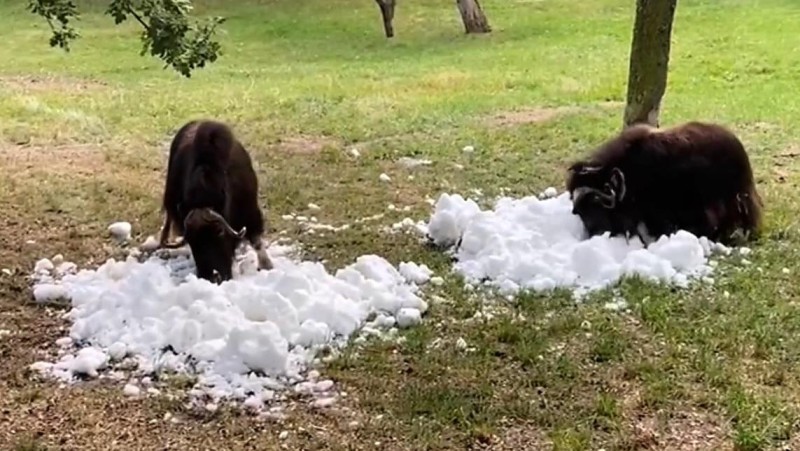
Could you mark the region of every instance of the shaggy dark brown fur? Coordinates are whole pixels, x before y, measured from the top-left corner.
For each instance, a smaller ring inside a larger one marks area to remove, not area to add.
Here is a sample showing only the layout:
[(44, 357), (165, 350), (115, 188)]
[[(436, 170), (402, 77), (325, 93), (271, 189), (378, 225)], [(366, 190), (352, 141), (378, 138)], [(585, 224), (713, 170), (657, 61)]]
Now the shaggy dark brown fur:
[[(190, 122), (181, 127), (171, 142), (162, 210), (166, 213), (159, 244), (164, 247), (176, 247), (188, 242), (196, 264), (198, 277), (218, 283), (232, 278), (232, 268), (235, 250), (244, 237), (257, 251), (260, 269), (272, 269), (272, 264), (267, 255), (263, 238), (264, 228), (264, 218), (258, 202), (258, 182), (249, 154), (235, 137), (228, 126), (216, 121), (205, 120)], [(174, 243), (166, 243), (171, 232), (181, 235), (184, 240)]]
[(640, 235), (638, 228), (640, 222), (654, 238), (680, 229), (724, 243), (730, 242), (738, 229), (749, 237), (756, 237), (760, 231), (763, 203), (756, 189), (750, 161), (742, 143), (731, 131), (717, 124), (690, 122), (661, 130), (642, 124), (631, 126), (597, 148), (587, 160), (576, 162), (570, 166), (566, 186), (574, 201), (573, 213), (580, 216), (590, 236), (608, 231), (613, 235)]

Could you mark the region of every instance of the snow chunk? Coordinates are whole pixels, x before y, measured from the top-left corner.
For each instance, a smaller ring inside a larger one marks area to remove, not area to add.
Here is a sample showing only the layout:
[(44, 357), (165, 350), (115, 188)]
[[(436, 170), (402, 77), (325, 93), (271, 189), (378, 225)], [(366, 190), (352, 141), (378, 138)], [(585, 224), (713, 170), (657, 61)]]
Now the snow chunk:
[(144, 251), (151, 252), (155, 250), (159, 247), (159, 241), (153, 236), (151, 235), (147, 237), (144, 243), (139, 246), (140, 250)]
[(442, 246), (450, 246), (455, 244), (464, 234), (473, 217), (481, 213), (481, 209), (474, 200), (465, 200), (462, 196), (457, 194), (452, 196), (443, 193), (434, 206), (435, 212), (428, 223), (427, 230), (428, 235), (433, 239), (434, 244)]
[(424, 166), (431, 165), (432, 161), (428, 159), (420, 159), (408, 157), (401, 157), (398, 161), (399, 164), (407, 168), (411, 169), (420, 166)]
[(542, 198), (552, 198), (557, 196), (558, 195), (558, 191), (553, 187), (549, 187), (543, 191), (540, 195), (539, 197)]
[(132, 227), (130, 223), (122, 221), (123, 222), (115, 222), (108, 226), (108, 230), (115, 239), (119, 241), (128, 241), (131, 236)]
[(126, 384), (123, 389), (123, 393), (127, 396), (136, 397), (140, 396), (141, 390), (138, 386), (131, 384)]
[(404, 328), (410, 327), (417, 324), (421, 323), (421, 313), (418, 309), (412, 308), (404, 308), (399, 310), (396, 317), (397, 324), (399, 327)]
[(34, 287), (33, 292), (34, 300), (39, 303), (53, 302), (59, 300), (67, 298), (66, 290), (60, 285), (55, 284), (43, 283)]
[(399, 271), (405, 279), (413, 283), (420, 284), (427, 282), (433, 274), (432, 270), (428, 268), (426, 264), (419, 265), (413, 262), (401, 262), (399, 265)]
[(51, 370), (56, 377), (65, 380), (69, 380), (77, 376), (84, 376), (95, 379), (98, 375), (98, 371), (105, 368), (108, 361), (108, 356), (101, 350), (91, 347), (86, 347), (78, 351), (75, 355), (71, 354), (67, 354), (62, 357), (60, 361), (50, 366), (43, 365), (37, 362), (36, 366), (31, 368), (40, 371)]

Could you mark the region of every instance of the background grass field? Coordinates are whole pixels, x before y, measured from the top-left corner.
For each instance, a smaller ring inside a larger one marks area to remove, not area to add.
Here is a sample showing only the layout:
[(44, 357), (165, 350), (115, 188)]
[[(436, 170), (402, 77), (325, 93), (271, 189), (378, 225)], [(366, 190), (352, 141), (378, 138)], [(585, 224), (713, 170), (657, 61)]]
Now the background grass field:
[[(564, 166), (621, 127), (634, 5), (624, 0), (485, 0), (483, 6), (495, 31), (488, 36), (464, 36), (453, 2), (426, 0), (399, 3), (393, 41), (383, 39), (377, 6), (369, 0), (199, 1), (197, 13), (226, 15), (223, 58), (187, 80), (139, 53), (138, 29), (132, 24), (115, 27), (99, 1), (83, 2), (82, 38), (68, 55), (48, 47), (46, 25), (24, 11), (24, 1), (0, 1), (0, 265), (11, 273), (0, 274), (0, 329), (12, 332), (0, 338), (0, 443), (3, 449), (211, 449), (269, 449), (281, 442), (289, 449), (660, 449), (797, 449), (800, 445), (800, 314), (798, 310), (796, 192), (799, 145), (800, 9), (794, 0), (681, 0), (677, 10), (668, 89), (661, 118), (665, 126), (695, 119), (719, 121), (733, 128), (748, 146), (766, 208), (766, 233), (750, 255), (730, 257), (718, 270), (715, 284), (679, 291), (631, 280), (575, 306), (566, 293), (521, 297), (510, 304), (464, 292), (445, 256), (420, 247), (413, 236), (383, 234), (380, 229), (407, 216), (426, 219), (431, 207), (424, 200), (444, 192), (526, 195), (563, 184)], [(196, 117), (214, 117), (231, 123), (258, 162), (271, 227), (302, 243), (307, 253), (335, 269), (364, 253), (378, 253), (395, 263), (410, 259), (428, 264), (447, 278), (432, 294), (432, 307), (422, 326), (406, 332), (401, 344), (375, 344), (344, 356), (325, 371), (350, 394), (333, 412), (312, 411), (300, 404), (283, 424), (258, 421), (226, 409), (202, 413), (186, 410), (179, 401), (124, 399), (120, 387), (97, 382), (68, 390), (30, 379), (26, 369), (67, 327), (58, 310), (31, 306), (27, 275), (36, 259), (59, 253), (80, 264), (98, 264), (114, 253), (104, 230), (110, 221), (130, 220), (138, 240), (157, 231), (167, 142), (182, 123)], [(280, 215), (306, 212), (309, 201), (320, 205), (319, 221), (336, 225), (383, 212), (386, 216), (332, 235), (306, 234)], [(410, 171), (394, 162), (403, 155), (430, 158), (434, 165)], [(629, 311), (609, 311), (603, 304), (616, 296), (627, 300)], [(488, 304), (496, 315), (489, 320), (472, 318)], [(388, 204), (412, 208), (407, 213), (387, 210)], [(359, 148), (363, 157), (353, 160), (345, 150)], [(377, 178), (383, 171), (393, 178), (387, 185)], [(458, 349), (458, 337), (475, 350)], [(462, 153), (464, 145), (475, 145), (475, 153)]]

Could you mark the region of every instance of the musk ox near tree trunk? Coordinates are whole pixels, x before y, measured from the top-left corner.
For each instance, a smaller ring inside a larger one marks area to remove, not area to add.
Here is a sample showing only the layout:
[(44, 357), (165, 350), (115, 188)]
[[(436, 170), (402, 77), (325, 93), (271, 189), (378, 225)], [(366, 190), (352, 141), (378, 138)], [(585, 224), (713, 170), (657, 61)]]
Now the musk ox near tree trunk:
[[(210, 120), (195, 120), (187, 123), (180, 128), (171, 142), (162, 210), (166, 214), (159, 241), (160, 247), (175, 248), (188, 243), (195, 261), (198, 277), (217, 283), (231, 279), (235, 250), (242, 240), (246, 239), (257, 252), (259, 269), (272, 269), (272, 264), (267, 254), (263, 237), (264, 229), (264, 217), (258, 203), (258, 182), (249, 154), (225, 124)], [(172, 243), (167, 242), (170, 233), (180, 235), (183, 239)]]
[(613, 235), (638, 236), (646, 242), (639, 225), (644, 225), (651, 236), (656, 237), (682, 229), (720, 243), (730, 243), (739, 231), (748, 238), (755, 238), (760, 232), (763, 203), (757, 192), (749, 159), (742, 143), (731, 131), (720, 125), (693, 121), (666, 129), (658, 129), (646, 124), (633, 125), (599, 146), (587, 160), (576, 162), (570, 166), (566, 186), (573, 201), (573, 213), (580, 216), (589, 236), (609, 232)]

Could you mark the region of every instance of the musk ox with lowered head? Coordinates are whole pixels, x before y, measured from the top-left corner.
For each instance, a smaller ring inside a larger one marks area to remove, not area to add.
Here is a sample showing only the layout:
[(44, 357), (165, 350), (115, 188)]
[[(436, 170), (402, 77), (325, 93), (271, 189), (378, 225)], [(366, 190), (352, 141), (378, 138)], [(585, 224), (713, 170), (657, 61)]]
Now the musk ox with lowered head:
[(749, 159), (742, 143), (731, 131), (720, 125), (693, 121), (666, 129), (659, 129), (643, 124), (633, 125), (599, 146), (587, 160), (576, 162), (570, 166), (566, 186), (573, 201), (573, 213), (579, 215), (590, 236), (609, 232), (613, 235), (638, 236), (645, 242), (641, 225), (655, 238), (681, 229), (714, 241), (730, 244), (738, 230), (751, 239), (759, 234), (761, 223), (762, 200), (757, 192)]
[[(187, 123), (180, 128), (171, 142), (162, 208), (166, 215), (159, 242), (161, 247), (174, 248), (188, 243), (195, 261), (198, 277), (217, 283), (231, 279), (235, 250), (242, 240), (246, 239), (257, 252), (259, 269), (272, 269), (272, 264), (267, 254), (263, 238), (264, 228), (264, 218), (258, 202), (258, 181), (249, 154), (225, 123), (209, 120), (195, 120)], [(181, 236), (181, 240), (171, 243), (166, 242), (171, 232)]]

